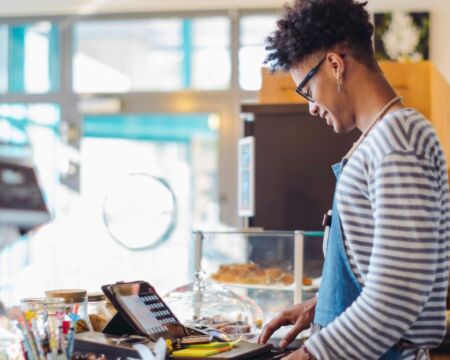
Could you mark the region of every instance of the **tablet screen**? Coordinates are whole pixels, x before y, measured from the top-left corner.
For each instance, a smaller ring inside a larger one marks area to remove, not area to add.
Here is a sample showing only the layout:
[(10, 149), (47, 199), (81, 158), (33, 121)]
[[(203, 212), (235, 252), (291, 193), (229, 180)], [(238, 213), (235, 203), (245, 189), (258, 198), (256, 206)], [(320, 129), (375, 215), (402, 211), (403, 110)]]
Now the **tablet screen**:
[(145, 294), (123, 296), (122, 300), (124, 304), (139, 322), (147, 334), (151, 335), (168, 331), (166, 324), (177, 323), (170, 312), (166, 309), (164, 304), (159, 301), (158, 297), (149, 293)]
[(147, 283), (143, 282), (136, 282), (132, 283), (124, 283), (112, 285), (113, 292), (115, 293), (115, 298), (133, 321), (140, 329), (144, 333), (156, 339), (156, 335), (164, 337), (168, 334), (177, 337), (185, 335), (184, 328), (179, 322), (174, 315), (160, 297), (156, 293), (154, 289)]

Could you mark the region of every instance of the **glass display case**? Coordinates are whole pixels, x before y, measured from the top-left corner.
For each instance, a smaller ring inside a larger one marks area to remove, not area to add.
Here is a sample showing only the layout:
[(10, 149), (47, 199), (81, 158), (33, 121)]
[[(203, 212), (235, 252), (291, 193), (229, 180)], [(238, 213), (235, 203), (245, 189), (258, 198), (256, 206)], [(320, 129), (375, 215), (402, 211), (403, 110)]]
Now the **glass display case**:
[(251, 229), (243, 231), (204, 232), (200, 231), (195, 232), (195, 271), (205, 271), (209, 280), (224, 285), (229, 288), (235, 293), (252, 299), (263, 309), (266, 322), (288, 307), (314, 296), (318, 289), (324, 260), (322, 246), (323, 232), (317, 231), (266, 231), (259, 229)]
[(201, 271), (195, 274), (194, 282), (178, 287), (164, 296), (165, 302), (172, 310), (183, 324), (201, 329), (206, 327), (215, 329), (232, 336), (243, 336), (248, 340), (256, 340), (257, 333), (261, 330), (264, 319), (264, 315), (263, 311), (256, 302), (245, 296), (237, 294), (226, 286), (208, 279), (205, 272)]

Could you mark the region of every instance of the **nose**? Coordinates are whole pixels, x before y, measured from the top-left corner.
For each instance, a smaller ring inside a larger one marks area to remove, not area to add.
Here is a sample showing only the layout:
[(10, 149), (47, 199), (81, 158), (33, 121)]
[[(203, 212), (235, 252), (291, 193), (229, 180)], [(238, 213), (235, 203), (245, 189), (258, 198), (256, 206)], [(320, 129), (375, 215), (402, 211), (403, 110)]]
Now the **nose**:
[(316, 116), (319, 115), (320, 111), (318, 106), (316, 106), (318, 105), (312, 102), (309, 102), (309, 111), (312, 116)]

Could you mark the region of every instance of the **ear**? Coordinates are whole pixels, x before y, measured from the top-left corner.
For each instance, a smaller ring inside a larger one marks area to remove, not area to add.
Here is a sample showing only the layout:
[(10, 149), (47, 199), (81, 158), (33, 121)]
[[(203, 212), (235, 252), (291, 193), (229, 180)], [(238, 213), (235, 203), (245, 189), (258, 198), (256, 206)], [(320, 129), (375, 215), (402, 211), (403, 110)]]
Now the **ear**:
[(345, 69), (345, 62), (344, 62), (342, 54), (337, 53), (333, 52), (331, 52), (326, 55), (326, 60), (327, 62), (330, 66), (336, 79), (342, 79), (344, 75)]

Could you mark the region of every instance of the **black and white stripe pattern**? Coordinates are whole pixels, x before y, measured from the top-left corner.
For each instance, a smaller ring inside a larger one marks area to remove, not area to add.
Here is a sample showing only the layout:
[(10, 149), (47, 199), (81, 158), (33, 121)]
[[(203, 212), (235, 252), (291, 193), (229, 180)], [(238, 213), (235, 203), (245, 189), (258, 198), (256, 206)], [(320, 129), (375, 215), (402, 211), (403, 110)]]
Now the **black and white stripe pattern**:
[[(447, 166), (435, 132), (431, 125), (423, 116), (413, 109), (403, 109), (387, 115), (377, 124), (351, 157), (344, 169), (337, 188), (337, 198), (349, 261), (356, 276), (363, 287), (360, 297), (340, 316), (331, 324), (308, 340), (306, 346), (317, 359), (378, 359), (384, 352), (401, 338), (409, 341), (422, 348), (436, 347), (442, 340), (446, 330), (445, 312), (449, 265), (448, 256), (450, 237), (450, 217)], [(415, 353), (409, 349), (403, 351), (402, 359), (414, 359)]]

